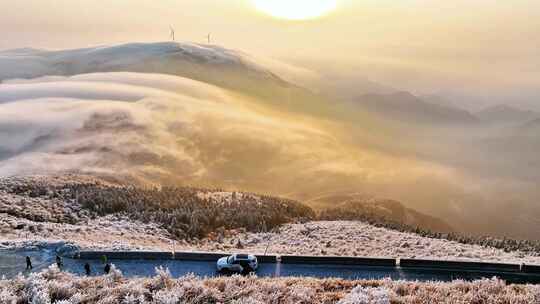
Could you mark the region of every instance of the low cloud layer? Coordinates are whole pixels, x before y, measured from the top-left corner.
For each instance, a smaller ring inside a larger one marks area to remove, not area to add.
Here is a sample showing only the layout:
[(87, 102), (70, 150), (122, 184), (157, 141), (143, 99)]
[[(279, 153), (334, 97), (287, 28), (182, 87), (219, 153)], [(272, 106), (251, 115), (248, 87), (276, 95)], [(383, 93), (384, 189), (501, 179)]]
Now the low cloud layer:
[(220, 88), (179, 77), (150, 74), (118, 73), (105, 73), (63, 77), (48, 77), (31, 80), (19, 80), (9, 81), (0, 86), (0, 130), (1, 150), (0, 175), (8, 175), (77, 170), (96, 173), (122, 175), (146, 182), (178, 182), (242, 188), (275, 193), (300, 195), (337, 189), (371, 188), (375, 185), (394, 183), (404, 171), (416, 176), (439, 174), (447, 174), (445, 170), (428, 163), (415, 162), (351, 146), (332, 130), (313, 120), (308, 122), (292, 115), (278, 114), (262, 107), (253, 108), (249, 102)]
[[(154, 181), (167, 181), (206, 182), (235, 180), (234, 184), (243, 185), (257, 184), (257, 178), (283, 175), (284, 165), (289, 171), (292, 159), (304, 170), (338, 170), (335, 159), (343, 159), (333, 137), (321, 130), (302, 124), (271, 117), (247, 108), (222, 89), (183, 78), (163, 75), (120, 73), (108, 73), (67, 77), (47, 77), (30, 81), (10, 81), (0, 86), (0, 134), (2, 157), (0, 164), (0, 174), (42, 173), (59, 170), (79, 170), (115, 174), (121, 172), (141, 180)], [(332, 161), (320, 163), (323, 158)]]

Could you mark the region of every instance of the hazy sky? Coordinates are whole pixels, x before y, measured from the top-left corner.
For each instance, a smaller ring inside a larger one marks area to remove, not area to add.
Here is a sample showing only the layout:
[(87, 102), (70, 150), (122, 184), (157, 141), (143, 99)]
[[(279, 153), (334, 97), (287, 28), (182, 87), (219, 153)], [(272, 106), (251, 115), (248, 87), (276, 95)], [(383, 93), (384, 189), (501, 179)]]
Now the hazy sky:
[(0, 49), (24, 47), (67, 48), (138, 41), (167, 41), (169, 24), (175, 26), (178, 40), (204, 42), (207, 33), (212, 32), (216, 44), (276, 58), (312, 63), (319, 62), (399, 88), (421, 93), (444, 91), (457, 91), (464, 94), (484, 96), (493, 93), (532, 102), (540, 85), (540, 30), (540, 2), (532, 0), (499, 1), (491, 0), (338, 0), (338, 9), (326, 17), (308, 21), (287, 21), (269, 17), (256, 11), (250, 0), (49, 0), (0, 0)]

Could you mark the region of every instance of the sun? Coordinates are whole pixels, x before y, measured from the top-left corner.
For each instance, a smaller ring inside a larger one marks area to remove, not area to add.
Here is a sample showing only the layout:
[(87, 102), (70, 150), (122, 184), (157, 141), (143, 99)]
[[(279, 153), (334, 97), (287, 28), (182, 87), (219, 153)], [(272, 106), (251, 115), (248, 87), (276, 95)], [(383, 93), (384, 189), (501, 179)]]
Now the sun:
[(334, 10), (337, 6), (337, 0), (251, 0), (257, 10), (277, 18), (292, 20), (303, 20), (316, 18), (324, 15)]

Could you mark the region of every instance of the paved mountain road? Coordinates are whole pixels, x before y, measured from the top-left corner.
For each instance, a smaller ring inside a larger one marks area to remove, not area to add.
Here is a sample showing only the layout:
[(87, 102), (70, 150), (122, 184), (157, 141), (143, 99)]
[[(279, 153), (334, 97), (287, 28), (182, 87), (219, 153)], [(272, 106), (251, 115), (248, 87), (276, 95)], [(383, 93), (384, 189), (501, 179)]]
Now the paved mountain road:
[[(256, 275), (261, 277), (288, 276), (298, 276), (322, 278), (328, 278), (332, 277), (348, 279), (377, 279), (390, 278), (394, 279), (428, 281), (434, 280), (439, 281), (450, 281), (456, 279), (471, 280), (485, 278), (498, 277), (512, 283), (527, 283), (540, 284), (540, 276), (527, 274), (498, 272), (458, 271), (452, 271), (436, 269), (422, 269), (376, 266), (341, 265), (321, 264), (301, 264), (261, 263)], [(115, 259), (110, 261), (128, 277), (146, 277), (155, 275), (155, 268), (161, 266), (168, 268), (174, 277), (179, 277), (191, 273), (203, 277), (211, 277), (221, 275), (216, 272), (215, 262), (203, 261), (168, 260), (129, 260)], [(0, 275), (10, 279), (19, 273), (28, 274), (26, 269), (25, 257), (30, 255), (34, 267), (32, 271), (39, 271), (55, 263), (55, 252), (52, 248), (48, 250), (14, 251), (0, 251)], [(84, 264), (88, 262), (91, 266), (93, 276), (103, 274), (103, 263), (99, 260), (92, 260), (63, 258), (64, 270), (80, 275), (84, 275)]]

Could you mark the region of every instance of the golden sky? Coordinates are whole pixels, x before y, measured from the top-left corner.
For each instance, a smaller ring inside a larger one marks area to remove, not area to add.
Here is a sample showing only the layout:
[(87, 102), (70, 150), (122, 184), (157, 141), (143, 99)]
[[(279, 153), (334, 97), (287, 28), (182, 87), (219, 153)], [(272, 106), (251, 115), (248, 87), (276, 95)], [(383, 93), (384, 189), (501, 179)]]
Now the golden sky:
[(539, 85), (540, 61), (538, 54), (540, 47), (540, 2), (532, 0), (499, 1), (491, 0), (338, 0), (338, 8), (327, 16), (307, 21), (289, 21), (270, 17), (256, 10), (251, 0), (114, 0), (106, 1), (84, 0), (0, 0), (0, 49), (24, 47), (67, 48), (138, 41), (167, 41), (169, 24), (174, 26), (178, 40), (203, 42), (210, 31), (216, 44), (257, 54), (287, 60), (309, 62), (324, 62), (350, 69), (360, 69), (372, 79), (405, 89), (416, 91), (442, 90), (468, 84), (472, 87), (493, 88), (513, 88), (517, 90), (531, 90)]

